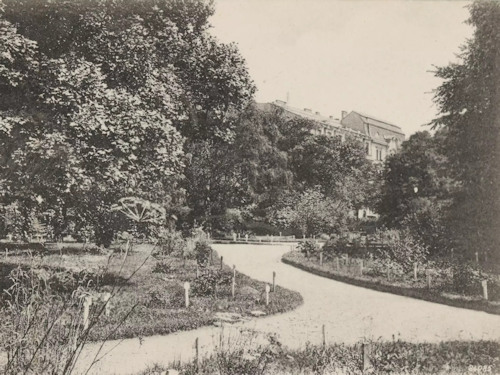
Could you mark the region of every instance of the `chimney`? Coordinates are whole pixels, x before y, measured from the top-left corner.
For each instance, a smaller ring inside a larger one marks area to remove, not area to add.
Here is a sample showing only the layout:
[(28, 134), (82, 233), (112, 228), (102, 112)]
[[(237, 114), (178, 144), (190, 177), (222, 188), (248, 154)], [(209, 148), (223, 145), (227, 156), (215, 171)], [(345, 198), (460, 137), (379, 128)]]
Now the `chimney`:
[(341, 119), (344, 119), (347, 115), (347, 111), (342, 111), (341, 114)]

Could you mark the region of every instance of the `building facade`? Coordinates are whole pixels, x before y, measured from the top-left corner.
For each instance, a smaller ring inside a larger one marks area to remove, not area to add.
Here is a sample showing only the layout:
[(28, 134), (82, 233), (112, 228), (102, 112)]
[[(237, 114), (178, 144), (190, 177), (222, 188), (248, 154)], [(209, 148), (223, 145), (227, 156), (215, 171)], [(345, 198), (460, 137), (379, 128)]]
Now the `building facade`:
[(375, 162), (383, 162), (389, 154), (390, 155), (398, 150), (405, 138), (405, 135), (399, 126), (390, 123), (359, 112), (353, 111), (349, 113), (342, 111), (341, 118), (334, 118), (334, 116), (324, 116), (319, 112), (307, 108), (301, 109), (289, 106), (285, 101), (277, 100), (273, 102), (259, 105), (261, 109), (267, 110), (274, 108), (281, 108), (286, 116), (299, 117), (313, 121), (316, 127), (311, 131), (315, 134), (330, 136), (339, 136), (343, 140), (347, 137), (352, 137), (362, 142), (365, 146), (367, 158)]

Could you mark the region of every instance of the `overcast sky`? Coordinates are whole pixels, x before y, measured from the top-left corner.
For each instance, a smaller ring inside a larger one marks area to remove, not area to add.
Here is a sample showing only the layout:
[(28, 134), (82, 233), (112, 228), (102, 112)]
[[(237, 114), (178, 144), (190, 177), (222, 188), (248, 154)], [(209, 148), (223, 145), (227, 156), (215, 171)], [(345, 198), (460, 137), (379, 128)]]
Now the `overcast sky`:
[(434, 65), (441, 66), (455, 60), (460, 47), (472, 34), (472, 29), (463, 22), (468, 18), (467, 1), (341, 1), (319, 0), (216, 0), (216, 15), (211, 19), (212, 31), (222, 42), (236, 42), (247, 63), (251, 75), (258, 89), (256, 96), (257, 102), (269, 102), (277, 99), (286, 100), (288, 92), (291, 106), (311, 108), (324, 114), (339, 117), (341, 110), (358, 110), (400, 125), (407, 135), (427, 127), (421, 127), (435, 117), (436, 109), (432, 102), (432, 91), (441, 82), (431, 74)]

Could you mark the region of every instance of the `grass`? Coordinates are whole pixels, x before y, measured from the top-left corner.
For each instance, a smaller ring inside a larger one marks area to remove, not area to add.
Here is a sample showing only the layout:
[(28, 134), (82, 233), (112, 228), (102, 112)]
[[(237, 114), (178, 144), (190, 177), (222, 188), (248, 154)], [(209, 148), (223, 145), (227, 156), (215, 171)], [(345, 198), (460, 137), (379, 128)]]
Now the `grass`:
[[(231, 285), (221, 287), (216, 297), (190, 295), (190, 306), (185, 308), (183, 283), (187, 281), (192, 282), (196, 277), (196, 260), (185, 260), (174, 257), (167, 257), (161, 260), (164, 267), (157, 267), (158, 261), (149, 255), (152, 249), (151, 245), (137, 245), (123, 263), (124, 255), (116, 251), (109, 254), (98, 254), (74, 251), (27, 256), (22, 254), (7, 257), (0, 262), (0, 286), (4, 289), (9, 286), (8, 273), (18, 265), (30, 266), (34, 263), (39, 266), (48, 268), (69, 270), (76, 275), (84, 270), (96, 274), (106, 269), (104, 276), (101, 280), (103, 292), (110, 291), (115, 287), (117, 291), (111, 302), (112, 309), (109, 317), (102, 316), (95, 327), (91, 330), (90, 339), (95, 340), (140, 337), (192, 329), (212, 324), (216, 321), (216, 312), (237, 312), (244, 316), (255, 310), (260, 310), (268, 314), (281, 313), (292, 309), (303, 303), (300, 294), (280, 287), (271, 295), (269, 307), (265, 305), (261, 297), (259, 301), (239, 292), (244, 287), (250, 287), (258, 291), (264, 291), (265, 283), (254, 280), (238, 272), (236, 278), (237, 287), (234, 300), (231, 295)], [(224, 269), (229, 273), (230, 268), (224, 265)], [(139, 268), (130, 280), (127, 279)], [(163, 272), (152, 272), (162, 269)]]
[[(334, 344), (325, 346), (315, 346), (306, 344), (305, 348), (298, 350), (290, 350), (271, 339), (268, 344), (254, 349), (249, 345), (220, 345), (211, 356), (201, 360), (198, 366), (194, 363), (174, 364), (170, 368), (176, 368), (184, 375), (227, 374), (266, 375), (295, 374), (299, 375), (314, 374), (426, 374), (500, 374), (500, 343), (493, 341), (444, 342), (436, 344), (424, 343), (417, 344), (400, 341), (385, 342), (379, 341), (366, 342), (353, 345)], [(149, 375), (158, 374), (166, 369), (156, 365), (140, 375)]]
[(303, 254), (298, 251), (292, 251), (283, 255), (282, 260), (285, 263), (320, 276), (355, 285), (371, 289), (439, 303), (459, 307), (483, 311), (495, 314), (500, 314), (500, 301), (496, 300), (492, 301), (483, 299), (481, 295), (466, 295), (453, 292), (450, 286), (441, 279), (434, 276), (430, 290), (426, 284), (425, 273), (420, 270), (417, 281), (413, 280), (413, 274), (400, 277), (393, 276), (389, 279), (386, 275), (381, 275), (370, 270), (369, 262), (365, 261), (365, 266), (363, 274), (360, 273), (360, 269), (356, 259), (351, 259), (347, 266), (340, 261), (340, 268), (337, 268), (337, 263), (332, 260), (325, 260), (321, 266), (319, 260), (314, 257), (306, 258)]

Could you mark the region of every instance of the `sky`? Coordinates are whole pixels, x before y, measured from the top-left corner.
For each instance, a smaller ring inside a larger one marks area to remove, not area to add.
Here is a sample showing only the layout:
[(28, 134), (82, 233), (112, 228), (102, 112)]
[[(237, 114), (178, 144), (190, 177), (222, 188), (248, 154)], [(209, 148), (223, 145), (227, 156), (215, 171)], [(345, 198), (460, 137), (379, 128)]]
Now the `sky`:
[(319, 111), (321, 115), (339, 117), (342, 110), (357, 110), (400, 126), (407, 135), (429, 128), (426, 124), (436, 117), (437, 109), (433, 102), (433, 91), (442, 82), (431, 74), (435, 66), (443, 66), (456, 61), (459, 48), (472, 34), (472, 28), (463, 22), (468, 18), (467, 1), (405, 1), (387, 0), (383, 1), (283, 0), (216, 0), (211, 33), (224, 43), (235, 42), (246, 61), (250, 73), (257, 87), (256, 102), (265, 102), (288, 99), (291, 106)]

